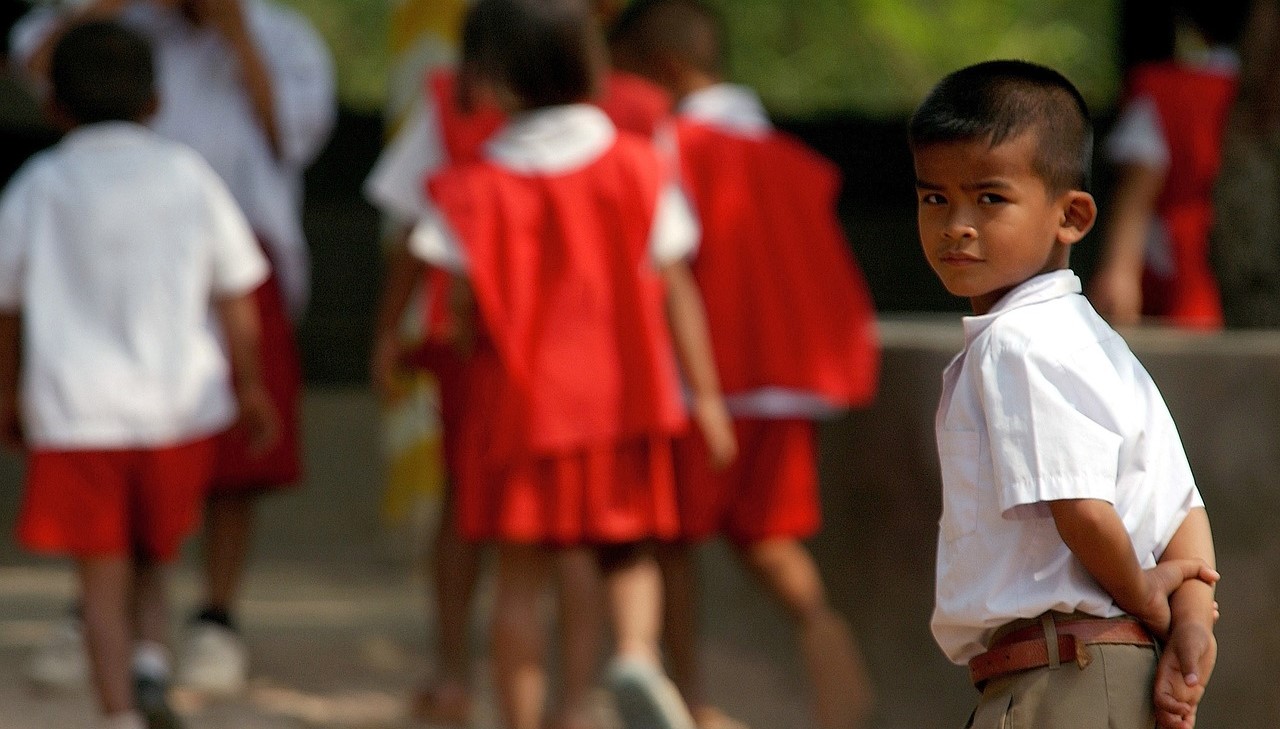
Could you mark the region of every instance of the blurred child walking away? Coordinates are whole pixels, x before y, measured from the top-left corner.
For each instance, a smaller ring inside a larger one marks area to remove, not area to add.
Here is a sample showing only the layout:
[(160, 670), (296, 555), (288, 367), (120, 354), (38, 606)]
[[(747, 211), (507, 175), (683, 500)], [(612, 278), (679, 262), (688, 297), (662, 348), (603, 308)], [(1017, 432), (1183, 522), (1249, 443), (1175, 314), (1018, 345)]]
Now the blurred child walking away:
[[(267, 277), (268, 267), (249, 226), (220, 179), (198, 153), (141, 126), (157, 107), (151, 50), (144, 38), (112, 22), (96, 21), (73, 26), (59, 37), (50, 57), (51, 109), (68, 134), (57, 146), (27, 162), (0, 199), (0, 410), (8, 443), (29, 449), (26, 490), (17, 528), (19, 542), (33, 551), (70, 555), (76, 562), (85, 639), (93, 683), (105, 720), (111, 729), (171, 729), (182, 724), (165, 699), (169, 657), (165, 565), (175, 559), (183, 539), (196, 526), (217, 453), (216, 435), (237, 418), (254, 453), (272, 445), (278, 426), (257, 359), (258, 320), (252, 291)], [(214, 307), (231, 362), (221, 349), (209, 308)]]
[[(430, 266), (425, 281), (419, 281), (419, 266), (406, 246), (412, 224), (428, 212), (423, 181), (447, 166), (482, 159), (485, 144), (507, 120), (494, 102), (462, 104), (456, 70), (439, 66), (425, 74), (420, 103), (410, 113), (404, 127), (383, 152), (365, 184), (365, 194), (393, 223), (392, 241), (371, 366), (371, 379), (385, 401), (403, 396), (399, 373), (410, 367), (426, 367), (437, 378), (446, 476), (441, 521), (432, 544), (431, 568), (435, 587), (437, 626), (437, 670), (432, 682), (419, 691), (410, 713), (420, 719), (453, 724), (464, 723), (470, 713), (470, 671), (468, 630), (474, 586), (479, 574), (481, 546), (464, 541), (458, 529), (453, 479), (458, 450), (472, 447), (459, 442), (459, 433), (467, 430), (459, 421), (471, 412), (462, 401), (466, 368), (451, 340), (455, 332), (448, 305), (452, 283), (446, 270)], [(556, 560), (561, 650), (562, 700), (556, 723), (572, 726), (575, 721), (564, 710), (584, 703), (597, 675), (603, 619), (598, 569), (589, 548), (567, 549)], [(671, 103), (665, 90), (638, 76), (610, 68), (598, 104), (618, 128), (649, 137), (669, 118)], [(420, 302), (421, 342), (407, 341), (396, 315), (416, 296)], [(613, 2), (593, 2), (597, 18), (605, 22), (616, 14)]]
[(1140, 65), (1131, 72), (1119, 118), (1106, 144), (1106, 154), (1119, 171), (1100, 265), (1090, 284), (1089, 295), (1101, 314), (1115, 326), (1137, 325), (1144, 317), (1186, 328), (1219, 329), (1223, 322), (1220, 289), (1209, 261), (1209, 235), (1213, 221), (1213, 189), (1222, 157), (1222, 140), (1237, 85), (1239, 60), (1234, 47), (1243, 26), (1249, 3), (1240, 1), (1183, 0), (1175, 4), (1187, 33), (1179, 37), (1177, 59)]
[(1216, 660), (1213, 545), (1209, 521), (1170, 413), (1151, 378), (1124, 342), (1091, 307), (1068, 265), (1070, 251), (1095, 224), (1096, 204), (1088, 191), (1093, 134), (1087, 106), (1074, 85), (1054, 70), (1020, 61), (989, 61), (956, 71), (939, 82), (911, 116), (910, 139), (917, 181), (918, 227), (924, 255), (949, 293), (968, 298), (975, 314), (964, 319), (965, 347), (945, 369), (936, 425), (942, 484), (933, 634), (949, 660), (967, 667), (980, 696), (968, 726), (979, 729), (1009, 726), (1011, 715), (1038, 729), (1105, 727), (1190, 729)]
[(715, 360), (742, 453), (736, 465), (720, 473), (707, 468), (703, 437), (690, 432), (676, 446), (681, 525), (680, 541), (662, 551), (667, 604), (666, 643), (672, 674), (703, 729), (737, 725), (707, 701), (698, 674), (694, 545), (723, 533), (764, 588), (782, 604), (797, 626), (818, 724), (825, 729), (861, 726), (870, 709), (872, 689), (846, 621), (829, 605), (817, 565), (801, 541), (820, 527), (814, 421), (866, 403), (874, 396), (878, 371), (878, 344), (872, 300), (834, 212), (840, 182), (835, 166), (773, 127), (754, 91), (724, 82), (724, 38), (718, 16), (697, 0), (640, 0), (628, 7), (611, 33), (616, 63), (663, 84), (677, 100), (675, 135), (682, 182), (702, 226), (702, 240), (690, 264), (704, 299)]
[(234, 694), (245, 687), (250, 660), (236, 620), (236, 610), (250, 549), (257, 501), (261, 495), (297, 484), (301, 471), (298, 413), (302, 377), (292, 329), (304, 314), (309, 294), (309, 258), (301, 223), (302, 173), (326, 141), (335, 117), (334, 82), (328, 52), (310, 24), (298, 13), (262, 0), (91, 0), (72, 10), (38, 7), (14, 29), (14, 51), (37, 76), (44, 76), (50, 45), (68, 24), (85, 17), (113, 18), (147, 38), (155, 48), (158, 86), (163, 103), (148, 125), (159, 134), (194, 147), (223, 180), (247, 218), (271, 264), (271, 274), (256, 292), (264, 379), (281, 420), (281, 436), (267, 452), (250, 453), (244, 431), (234, 427), (219, 440), (214, 479), (208, 499), (204, 533), (205, 603), (192, 618), (178, 670), (182, 684), (213, 694)]
[(649, 544), (653, 538), (673, 535), (677, 527), (669, 439), (684, 424), (675, 359), (677, 353), (696, 394), (695, 419), (708, 430), (717, 462), (726, 463), (735, 455), (733, 438), (717, 385), (696, 289), (682, 259), (697, 237), (685, 203), (649, 141), (618, 131), (601, 110), (589, 104), (603, 66), (602, 40), (585, 1), (482, 0), (471, 8), (465, 25), (460, 75), (467, 98), (490, 97), (511, 119), (485, 146), (482, 159), (442, 171), (428, 183), (430, 213), (415, 229), (408, 245), (416, 258), (450, 270), (458, 277), (459, 342), (469, 346), (466, 402), (474, 415), (463, 419), (455, 486), (460, 530), (467, 539), (496, 543), (498, 557), (497, 594), (492, 632), (495, 682), (505, 722), (510, 729), (540, 728), (547, 692), (540, 604), (556, 555), (573, 546), (590, 546), (600, 560), (615, 645), (608, 677), (627, 727), (691, 727), (691, 719), (659, 663), (661, 580)]

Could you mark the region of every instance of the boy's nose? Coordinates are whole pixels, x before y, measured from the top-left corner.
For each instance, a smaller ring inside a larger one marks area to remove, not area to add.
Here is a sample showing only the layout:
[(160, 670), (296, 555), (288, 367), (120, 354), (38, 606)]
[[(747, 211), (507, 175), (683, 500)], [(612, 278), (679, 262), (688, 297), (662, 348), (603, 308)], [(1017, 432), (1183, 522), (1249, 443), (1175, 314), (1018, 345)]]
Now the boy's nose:
[(954, 214), (950, 216), (944, 229), (944, 236), (949, 239), (958, 240), (976, 238), (977, 234), (976, 228), (972, 223), (968, 217), (962, 214)]

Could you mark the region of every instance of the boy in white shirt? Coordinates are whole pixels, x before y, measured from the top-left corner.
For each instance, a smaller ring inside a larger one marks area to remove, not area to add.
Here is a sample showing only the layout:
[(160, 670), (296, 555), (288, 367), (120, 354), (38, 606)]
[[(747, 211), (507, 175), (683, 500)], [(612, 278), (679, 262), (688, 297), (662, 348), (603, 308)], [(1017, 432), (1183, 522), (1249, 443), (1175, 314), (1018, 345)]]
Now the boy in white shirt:
[(1101, 727), (1190, 727), (1215, 661), (1213, 586), (1217, 578), (1209, 523), (1171, 417), (1155, 385), (1123, 341), (1080, 296), (1080, 280), (1068, 269), (1068, 251), (1091, 229), (1097, 214), (1087, 187), (1093, 135), (1086, 105), (1070, 82), (1050, 69), (1018, 61), (992, 61), (957, 71), (939, 83), (912, 116), (910, 132), (917, 180), (919, 233), (926, 257), (950, 293), (970, 298), (975, 315), (964, 319), (966, 347), (946, 369), (936, 424), (943, 485), (933, 634), (951, 661), (967, 665), (982, 694), (969, 727), (998, 727), (1011, 712), (1038, 729)]
[[(151, 49), (144, 38), (111, 22), (90, 22), (70, 28), (59, 40), (51, 59), (52, 115), (69, 132), (61, 143), (26, 163), (0, 199), (0, 421), (7, 444), (28, 450), (27, 485), (17, 528), (19, 542), (33, 551), (70, 555), (77, 563), (85, 637), (93, 680), (108, 728), (175, 727), (181, 724), (165, 700), (168, 622), (163, 565), (175, 559), (185, 536), (197, 525), (216, 454), (215, 436), (239, 418), (258, 449), (271, 445), (279, 428), (257, 361), (257, 314), (251, 292), (267, 277), (268, 266), (248, 225), (225, 186), (198, 153), (141, 126), (157, 107)], [(217, 323), (230, 358), (222, 352)]]

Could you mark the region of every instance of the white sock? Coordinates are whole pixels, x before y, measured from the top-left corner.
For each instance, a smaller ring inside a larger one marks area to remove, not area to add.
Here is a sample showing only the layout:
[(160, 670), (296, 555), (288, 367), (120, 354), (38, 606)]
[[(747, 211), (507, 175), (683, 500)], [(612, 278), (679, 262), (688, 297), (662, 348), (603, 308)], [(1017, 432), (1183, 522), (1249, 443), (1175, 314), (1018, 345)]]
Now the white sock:
[(159, 642), (151, 640), (140, 640), (135, 644), (133, 658), (133, 670), (135, 675), (159, 681), (167, 681), (171, 675), (171, 661), (167, 647)]

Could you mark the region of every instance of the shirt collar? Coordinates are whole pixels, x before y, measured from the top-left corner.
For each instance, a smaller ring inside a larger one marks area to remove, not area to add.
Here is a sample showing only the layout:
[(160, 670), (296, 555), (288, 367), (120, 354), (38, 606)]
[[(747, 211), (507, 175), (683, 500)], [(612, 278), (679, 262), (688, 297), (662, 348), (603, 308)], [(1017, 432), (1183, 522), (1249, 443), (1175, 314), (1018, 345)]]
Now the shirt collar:
[(967, 345), (983, 332), (1001, 315), (1011, 310), (1060, 298), (1082, 292), (1082, 285), (1078, 276), (1068, 268), (1038, 275), (1017, 286), (1000, 299), (987, 314), (963, 317), (962, 321)]
[(772, 125), (758, 94), (746, 86), (724, 83), (720, 83), (696, 91), (683, 98), (676, 109), (680, 116), (747, 136), (761, 136), (772, 130)]
[(516, 172), (529, 173), (559, 173), (583, 167), (599, 158), (616, 140), (616, 129), (604, 112), (591, 104), (571, 104), (543, 108), (518, 115), (505, 125), (486, 146), (487, 156), (493, 161)]
[(63, 140), (63, 144), (76, 146), (90, 144), (112, 143), (130, 140), (148, 134), (148, 129), (144, 126), (132, 121), (106, 121), (79, 126), (67, 132)]

